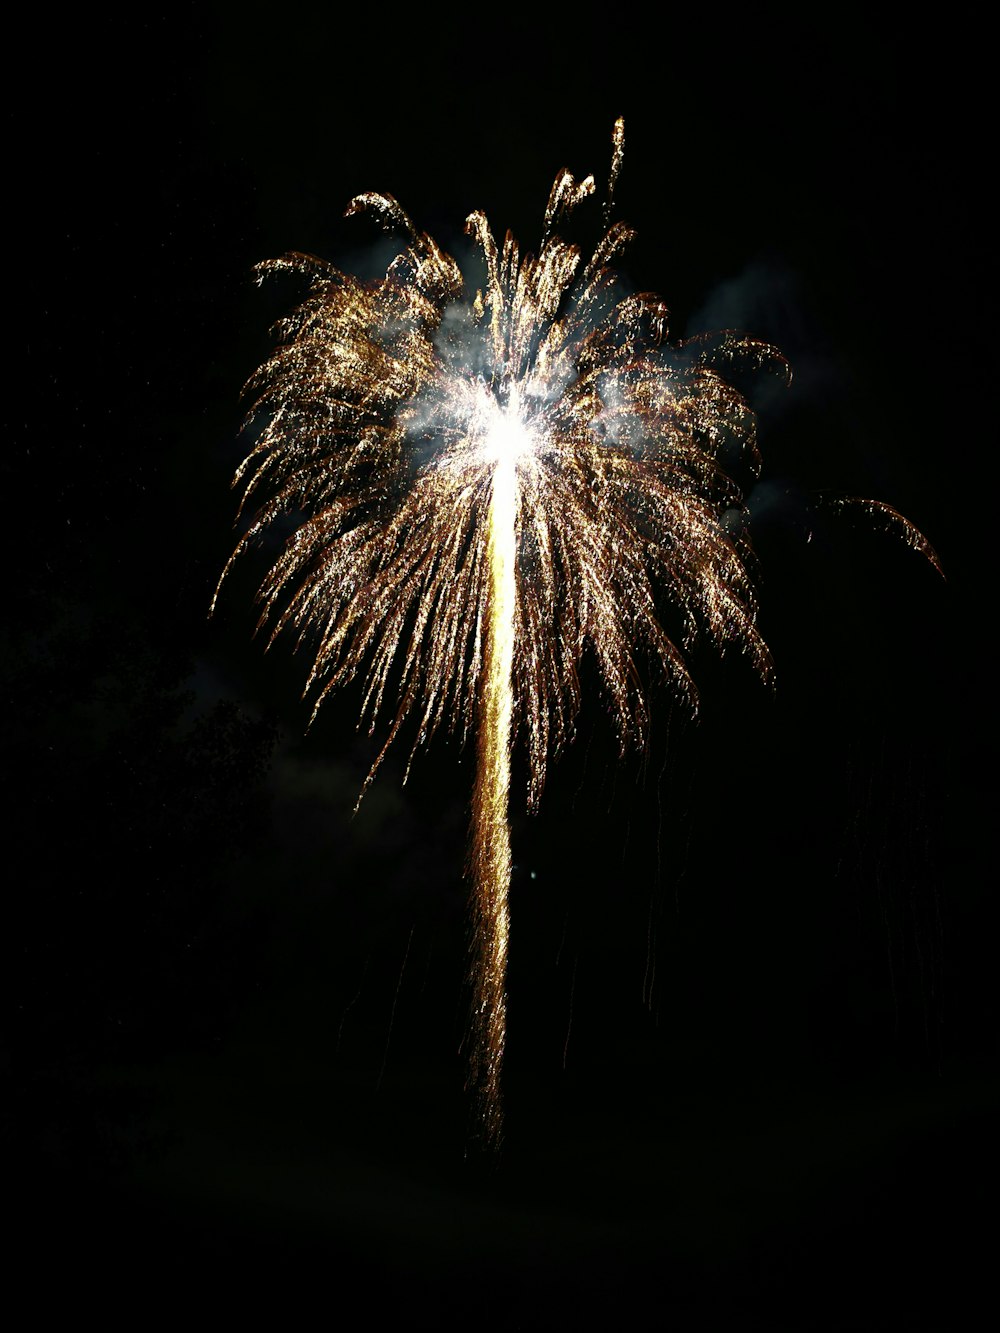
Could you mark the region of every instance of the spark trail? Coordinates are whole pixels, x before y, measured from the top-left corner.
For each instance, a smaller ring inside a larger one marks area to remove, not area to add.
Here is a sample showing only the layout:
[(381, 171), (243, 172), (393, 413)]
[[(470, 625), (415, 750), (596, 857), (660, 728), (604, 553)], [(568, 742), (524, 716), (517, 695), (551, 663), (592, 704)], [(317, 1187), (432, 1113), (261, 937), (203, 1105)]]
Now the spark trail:
[[(654, 293), (623, 294), (612, 263), (633, 235), (624, 223), (611, 220), (625, 128), (617, 121), (602, 235), (588, 261), (557, 229), (595, 187), (561, 170), (549, 196), (538, 255), (522, 254), (509, 231), (499, 247), (483, 213), (472, 213), (465, 226), (483, 255), (485, 287), (470, 294), (457, 263), (386, 194), (360, 194), (346, 213), (368, 213), (401, 238), (401, 251), (378, 282), (364, 283), (316, 257), (295, 253), (259, 265), (258, 277), (285, 270), (307, 275), (310, 285), (304, 302), (276, 327), (278, 347), (248, 382), (249, 425), (260, 433), (234, 481), (259, 507), (222, 574), (277, 521), (294, 517), (295, 530), (262, 582), (260, 626), (293, 631), (313, 658), (305, 689), (316, 712), (332, 690), (359, 675), (365, 680), (361, 716), (373, 728), (389, 694), (396, 698), (388, 733), (365, 787), (409, 716), (416, 716), (414, 751), (442, 725), (477, 737), (469, 863), (472, 891), (470, 1083), (482, 1138), (491, 1148), (500, 1145), (511, 859), (508, 814), (512, 746), (526, 747), (529, 809), (539, 804), (548, 759), (572, 739), (580, 702), (579, 665), (592, 653), (622, 748), (643, 737), (648, 721), (641, 653), (693, 710), (697, 703), (685, 655), (699, 636), (744, 653), (764, 680), (771, 677), (771, 658), (757, 628), (752, 553), (745, 530), (727, 521), (760, 471), (753, 413), (731, 380), (748, 371), (789, 372), (776, 349), (731, 331), (670, 344), (665, 305)], [(933, 560), (933, 552), (916, 529), (887, 505), (856, 501)]]
[(489, 583), (483, 682), (478, 727), (478, 759), (473, 801), (470, 867), (473, 881), (471, 1082), (478, 1098), (480, 1119), (488, 1142), (498, 1142), (502, 1129), (500, 1077), (506, 1027), (505, 986), (509, 928), (508, 894), (511, 875), (511, 853), (508, 816), (513, 702), (512, 683), (515, 631), (516, 581), (515, 577), (517, 497), (516, 464), (509, 437), (520, 429), (514, 424), (495, 428), (498, 445), (489, 501), (487, 552)]

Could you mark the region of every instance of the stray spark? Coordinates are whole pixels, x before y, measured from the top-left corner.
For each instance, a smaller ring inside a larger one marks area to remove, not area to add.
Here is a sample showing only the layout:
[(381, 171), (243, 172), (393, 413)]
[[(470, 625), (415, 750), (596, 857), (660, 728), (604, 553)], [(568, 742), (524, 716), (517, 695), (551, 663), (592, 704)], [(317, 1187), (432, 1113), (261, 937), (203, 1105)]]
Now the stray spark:
[[(318, 258), (294, 252), (258, 266), (258, 277), (289, 270), (310, 279), (306, 300), (276, 326), (277, 348), (248, 381), (249, 418), (261, 431), (233, 484), (260, 506), (223, 572), (275, 522), (293, 515), (297, 527), (260, 585), (261, 623), (310, 645), (312, 717), (333, 690), (360, 675), (364, 682), (361, 715), (371, 726), (391, 695), (389, 732), (362, 793), (408, 717), (418, 719), (415, 750), (444, 723), (477, 743), (469, 861), (472, 894), (470, 1085), (483, 1141), (493, 1149), (500, 1144), (511, 862), (508, 814), (512, 746), (523, 742), (528, 760), (528, 808), (537, 808), (549, 759), (571, 740), (580, 704), (579, 665), (592, 653), (622, 748), (643, 738), (648, 722), (647, 694), (636, 658), (650, 658), (692, 710), (697, 698), (685, 657), (698, 636), (744, 653), (765, 681), (773, 664), (757, 627), (752, 555), (746, 534), (723, 520), (760, 471), (753, 413), (731, 379), (749, 370), (789, 371), (777, 349), (735, 332), (668, 343), (667, 308), (657, 295), (624, 293), (612, 264), (634, 233), (611, 215), (625, 139), (622, 120), (616, 122), (602, 236), (587, 261), (557, 228), (596, 187), (564, 170), (557, 175), (547, 204), (538, 254), (523, 254), (509, 231), (500, 247), (481, 211), (466, 219), (486, 270), (484, 288), (471, 293), (456, 262), (387, 195), (367, 192), (350, 201), (347, 215), (367, 213), (401, 238), (402, 248), (380, 280), (365, 283)], [(884, 505), (873, 507), (915, 546), (927, 547), (917, 530)], [(670, 633), (660, 619), (664, 605), (672, 607)]]

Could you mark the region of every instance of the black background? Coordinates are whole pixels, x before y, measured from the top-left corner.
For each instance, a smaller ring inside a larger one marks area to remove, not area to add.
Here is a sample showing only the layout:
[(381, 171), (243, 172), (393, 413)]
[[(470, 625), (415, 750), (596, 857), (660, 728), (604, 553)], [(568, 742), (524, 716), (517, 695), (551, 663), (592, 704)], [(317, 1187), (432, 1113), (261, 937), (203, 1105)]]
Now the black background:
[[(631, 14), (610, 10), (316, 10), (294, 3), (31, 22), (9, 55), (8, 366), (4, 435), (5, 559), (5, 1164), (18, 1274), (37, 1302), (143, 1320), (209, 1292), (231, 1311), (321, 1300), (330, 1319), (353, 1308), (426, 1326), (533, 1327), (578, 1317), (657, 1320), (681, 1328), (951, 1328), (985, 1295), (996, 1243), (996, 905), (991, 886), (996, 698), (990, 650), (995, 425), (986, 182), (990, 169), (984, 36), (954, 11), (930, 27), (830, 10)], [(305, 737), (304, 661), (252, 638), (256, 563), (237, 573), (210, 623), (210, 594), (231, 546), (242, 383), (269, 348), (267, 329), (301, 289), (252, 283), (252, 264), (294, 248), (373, 272), (381, 239), (342, 208), (361, 189), (389, 191), (448, 248), (473, 207), (531, 247), (556, 169), (606, 176), (614, 117), (628, 127), (617, 211), (640, 232), (623, 265), (628, 283), (666, 296), (674, 335), (735, 326), (781, 346), (796, 373), (791, 390), (758, 392), (764, 477), (749, 500), (761, 566), (762, 627), (778, 666), (772, 693), (739, 660), (695, 653), (703, 709), (693, 724), (657, 694), (647, 750), (621, 761), (593, 679), (574, 747), (555, 765), (538, 815), (515, 812), (505, 1154), (490, 1166), (469, 1146), (463, 1090), (465, 847), (472, 756), (443, 736), (417, 758), (406, 786), (402, 745), (352, 819), (373, 743), (355, 728), (360, 695), (346, 690)], [(822, 504), (837, 492), (885, 499), (914, 520), (939, 552), (946, 580), (902, 543)]]

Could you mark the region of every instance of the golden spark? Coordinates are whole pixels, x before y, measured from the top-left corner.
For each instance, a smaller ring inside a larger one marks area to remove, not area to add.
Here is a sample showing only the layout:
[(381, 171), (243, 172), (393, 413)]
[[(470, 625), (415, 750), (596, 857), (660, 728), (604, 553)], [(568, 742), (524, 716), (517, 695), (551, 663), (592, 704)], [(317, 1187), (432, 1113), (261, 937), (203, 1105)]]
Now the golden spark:
[[(610, 217), (625, 135), (617, 121), (602, 237), (581, 272), (581, 249), (559, 237), (557, 226), (595, 187), (563, 170), (552, 185), (538, 255), (522, 255), (509, 231), (500, 249), (482, 212), (466, 219), (485, 264), (485, 286), (470, 299), (460, 268), (388, 195), (362, 193), (346, 212), (372, 214), (404, 244), (381, 280), (365, 283), (317, 258), (296, 252), (258, 266), (258, 276), (288, 270), (310, 277), (307, 299), (275, 328), (279, 346), (246, 385), (259, 437), (235, 476), (244, 498), (266, 497), (224, 570), (277, 520), (290, 515), (298, 525), (260, 587), (261, 625), (294, 630), (313, 653), (306, 689), (315, 713), (332, 690), (361, 673), (364, 683), (362, 713), (372, 726), (389, 690), (396, 706), (386, 740), (364, 787), (409, 715), (419, 718), (414, 750), (441, 726), (477, 734), (469, 865), (472, 886), (472, 1022), (469, 1076), (485, 1143), (500, 1144), (511, 862), (508, 810), (512, 745), (520, 734), (528, 756), (528, 807), (537, 808), (549, 757), (571, 739), (580, 703), (578, 668), (587, 650), (596, 660), (622, 748), (642, 737), (649, 719), (637, 654), (650, 655), (693, 709), (696, 695), (684, 656), (698, 635), (745, 653), (763, 679), (771, 677), (771, 657), (758, 631), (748, 538), (722, 521), (760, 472), (753, 413), (730, 379), (735, 371), (772, 369), (787, 377), (787, 364), (774, 348), (733, 332), (668, 344), (666, 307), (655, 294), (623, 294), (611, 263), (634, 234)], [(919, 532), (887, 506), (871, 505), (915, 546), (930, 552)], [(678, 628), (668, 634), (658, 607), (671, 605)], [(729, 475), (733, 459), (742, 459), (743, 486)]]

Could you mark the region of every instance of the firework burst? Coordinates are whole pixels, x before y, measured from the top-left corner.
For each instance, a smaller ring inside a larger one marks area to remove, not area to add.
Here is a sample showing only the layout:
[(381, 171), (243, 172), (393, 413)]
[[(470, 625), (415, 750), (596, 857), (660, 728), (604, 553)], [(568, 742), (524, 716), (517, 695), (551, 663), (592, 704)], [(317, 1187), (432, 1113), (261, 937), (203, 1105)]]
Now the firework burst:
[[(763, 679), (771, 677), (771, 657), (757, 629), (750, 546), (722, 517), (742, 505), (744, 486), (759, 473), (753, 414), (732, 381), (748, 369), (789, 373), (776, 349), (736, 333), (668, 343), (666, 306), (655, 294), (623, 294), (612, 264), (633, 233), (611, 217), (625, 133), (616, 125), (602, 237), (588, 260), (557, 231), (568, 214), (594, 192), (594, 181), (559, 172), (548, 200), (539, 253), (522, 255), (510, 232), (499, 247), (483, 213), (466, 220), (486, 268), (483, 288), (470, 294), (457, 264), (388, 195), (360, 194), (346, 212), (370, 214), (402, 239), (402, 249), (380, 281), (364, 283), (317, 258), (296, 253), (259, 265), (258, 276), (290, 270), (310, 278), (306, 300), (276, 328), (279, 345), (246, 386), (258, 437), (235, 480), (260, 507), (225, 569), (275, 521), (293, 515), (297, 526), (260, 587), (261, 624), (308, 642), (312, 663), (306, 687), (315, 713), (332, 690), (360, 674), (364, 681), (362, 716), (372, 725), (391, 695), (388, 736), (365, 786), (408, 717), (416, 716), (417, 747), (444, 724), (477, 737), (469, 866), (472, 883), (472, 1016), (469, 1069), (482, 1135), (494, 1147), (501, 1137), (510, 852), (508, 809), (512, 744), (521, 738), (527, 751), (529, 809), (539, 803), (548, 759), (571, 738), (580, 703), (578, 668), (586, 653), (593, 654), (622, 747), (645, 734), (647, 705), (638, 658), (651, 658), (692, 708), (696, 693), (684, 658), (698, 635), (745, 653)], [(924, 540), (904, 519), (880, 506), (916, 546)], [(664, 605), (672, 607), (672, 633), (661, 622)], [(732, 477), (738, 459), (743, 486)]]

